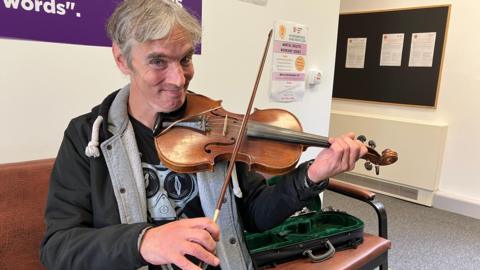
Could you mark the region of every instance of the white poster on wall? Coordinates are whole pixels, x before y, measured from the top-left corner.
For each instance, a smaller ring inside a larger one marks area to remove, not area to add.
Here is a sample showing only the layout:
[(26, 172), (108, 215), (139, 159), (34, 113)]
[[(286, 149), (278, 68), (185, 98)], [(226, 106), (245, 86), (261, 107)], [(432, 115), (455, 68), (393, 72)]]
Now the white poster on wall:
[(402, 53), (403, 49), (404, 39), (404, 33), (396, 33), (394, 34), (383, 34), (382, 38), (382, 42), (380, 60), (380, 66), (401, 66)]
[(348, 68), (356, 68), (363, 69), (364, 67), (365, 58), (366, 50), (367, 38), (348, 38), (347, 43), (346, 62), (345, 67)]
[(412, 33), (412, 37), (411, 44), (409, 62), (409, 67), (432, 67), (434, 51), (436, 35), (436, 32), (428, 32), (424, 33)]
[(273, 46), (272, 69), (272, 79), (270, 93), (270, 97), (272, 101), (283, 102), (290, 102), (302, 100), (305, 90), (305, 68), (307, 48), (307, 26), (298, 23), (283, 21), (277, 21), (274, 23)]

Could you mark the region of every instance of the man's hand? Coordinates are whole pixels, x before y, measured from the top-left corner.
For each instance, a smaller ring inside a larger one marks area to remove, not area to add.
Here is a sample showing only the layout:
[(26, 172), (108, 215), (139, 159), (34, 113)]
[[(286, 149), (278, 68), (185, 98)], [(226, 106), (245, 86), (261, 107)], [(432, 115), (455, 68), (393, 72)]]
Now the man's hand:
[(185, 255), (191, 255), (210, 265), (217, 266), (220, 261), (214, 254), (216, 243), (219, 240), (220, 232), (218, 225), (208, 218), (194, 218), (190, 219), (184, 219), (168, 223), (164, 225), (152, 228), (147, 230), (142, 240), (140, 247), (140, 253), (147, 262), (154, 265), (168, 264), (172, 263), (184, 270), (200, 270), (200, 268), (187, 259)]
[(310, 180), (317, 183), (327, 178), (343, 172), (353, 170), (355, 166), (355, 162), (361, 157), (367, 153), (368, 151), (367, 147), (361, 142), (355, 139), (355, 133), (349, 133), (336, 138), (330, 138), (329, 141), (331, 145), (328, 149), (325, 149), (318, 154), (314, 161), (310, 166), (307, 173)]

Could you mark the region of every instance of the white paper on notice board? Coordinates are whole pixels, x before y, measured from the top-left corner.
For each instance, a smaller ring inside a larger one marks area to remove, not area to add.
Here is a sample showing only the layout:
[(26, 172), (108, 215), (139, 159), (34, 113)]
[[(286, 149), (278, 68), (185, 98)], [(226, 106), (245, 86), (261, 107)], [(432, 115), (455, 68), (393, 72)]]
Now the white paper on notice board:
[(367, 38), (348, 38), (347, 43), (346, 63), (345, 66), (347, 68), (356, 68), (363, 69), (364, 67), (366, 48)]
[(380, 58), (380, 66), (401, 66), (402, 53), (403, 49), (404, 39), (404, 33), (396, 33), (394, 34), (383, 34), (382, 39), (382, 44)]
[(425, 33), (412, 33), (412, 38), (410, 52), (409, 63), (409, 67), (432, 67), (436, 35), (436, 32), (427, 32)]

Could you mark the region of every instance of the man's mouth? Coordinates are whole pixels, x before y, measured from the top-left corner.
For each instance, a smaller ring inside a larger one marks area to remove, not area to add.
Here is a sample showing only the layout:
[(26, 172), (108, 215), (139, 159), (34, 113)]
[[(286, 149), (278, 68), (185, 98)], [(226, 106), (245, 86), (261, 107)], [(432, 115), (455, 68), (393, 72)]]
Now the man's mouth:
[(181, 95), (182, 91), (180, 90), (166, 90), (162, 89), (158, 92), (161, 93), (163, 93), (169, 95), (176, 96)]

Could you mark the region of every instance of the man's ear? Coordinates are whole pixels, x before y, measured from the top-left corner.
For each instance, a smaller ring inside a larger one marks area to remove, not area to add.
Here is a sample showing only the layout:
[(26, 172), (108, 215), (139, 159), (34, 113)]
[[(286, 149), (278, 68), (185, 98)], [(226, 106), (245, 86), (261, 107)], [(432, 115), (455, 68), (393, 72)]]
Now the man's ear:
[(123, 55), (118, 45), (114, 42), (112, 45), (112, 52), (117, 66), (121, 71), (123, 73), (126, 75), (130, 75), (130, 73), (131, 73), (126, 59)]

